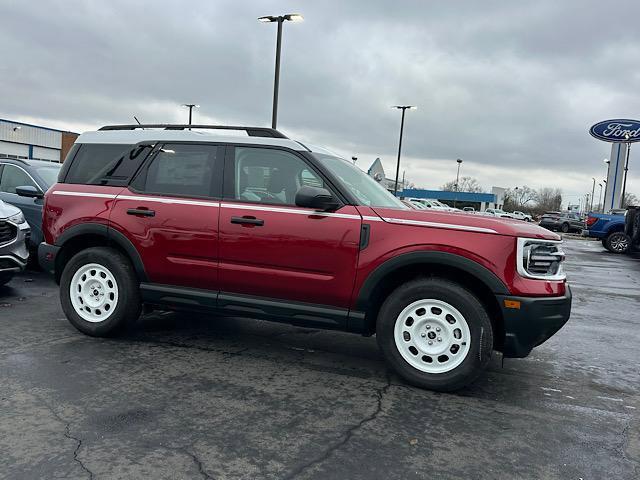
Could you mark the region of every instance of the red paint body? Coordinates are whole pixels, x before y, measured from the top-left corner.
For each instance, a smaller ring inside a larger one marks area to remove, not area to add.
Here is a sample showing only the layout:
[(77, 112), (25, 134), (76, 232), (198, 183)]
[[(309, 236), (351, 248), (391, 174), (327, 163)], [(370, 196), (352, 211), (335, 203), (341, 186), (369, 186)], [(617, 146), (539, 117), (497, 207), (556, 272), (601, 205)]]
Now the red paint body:
[[(138, 251), (150, 282), (327, 305), (344, 308), (353, 308), (359, 292), (367, 277), (384, 262), (400, 254), (417, 251), (444, 251), (465, 257), (481, 265), (496, 275), (514, 296), (560, 296), (565, 294), (565, 282), (527, 279), (518, 275), (515, 262), (517, 236), (558, 240), (558, 236), (539, 227), (523, 222), (455, 213), (345, 206), (333, 214), (319, 215), (308, 209), (190, 198), (136, 194), (127, 188), (64, 184), (56, 184), (47, 193), (43, 227), (46, 243), (53, 244), (70, 227), (87, 222), (107, 225), (125, 235)], [(362, 251), (359, 246), (362, 222), (371, 225), (369, 245)], [(264, 220), (264, 226), (232, 224), (231, 217), (247, 217)], [(414, 221), (453, 224), (462, 229), (402, 224), (397, 221)], [(127, 209), (150, 209), (156, 216), (148, 217), (127, 214)], [(491, 234), (463, 229), (492, 229)], [(72, 196), (76, 191), (83, 196)]]

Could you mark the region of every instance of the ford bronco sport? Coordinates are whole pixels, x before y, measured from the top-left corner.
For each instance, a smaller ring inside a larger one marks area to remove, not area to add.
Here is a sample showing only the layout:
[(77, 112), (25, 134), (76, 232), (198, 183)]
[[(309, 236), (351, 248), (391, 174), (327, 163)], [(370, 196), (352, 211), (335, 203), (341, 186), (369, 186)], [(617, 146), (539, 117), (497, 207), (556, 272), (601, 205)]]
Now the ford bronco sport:
[(410, 209), (357, 167), (325, 150), (291, 140), (276, 130), (264, 128), (169, 125), (120, 125), (80, 135), (64, 163), (58, 182), (45, 194), (44, 241), (39, 248), (39, 263), (59, 281), (62, 308), (72, 325), (91, 336), (111, 336), (139, 317), (142, 306), (207, 311), (220, 315), (245, 316), (376, 336), (384, 357), (403, 378), (414, 385), (442, 391), (456, 390), (478, 377), (496, 349), (508, 357), (524, 357), (561, 328), (569, 318), (572, 297), (562, 269), (563, 254), (558, 235), (539, 227), (514, 220)]

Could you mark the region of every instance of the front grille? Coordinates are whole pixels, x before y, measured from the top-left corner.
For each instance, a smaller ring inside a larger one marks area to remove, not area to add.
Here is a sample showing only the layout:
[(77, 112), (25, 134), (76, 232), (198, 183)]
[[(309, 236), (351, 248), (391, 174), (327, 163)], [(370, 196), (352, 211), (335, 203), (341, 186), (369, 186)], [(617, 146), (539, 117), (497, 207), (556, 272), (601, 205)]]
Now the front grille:
[(15, 239), (17, 235), (17, 227), (5, 221), (0, 221), (0, 245), (7, 243)]

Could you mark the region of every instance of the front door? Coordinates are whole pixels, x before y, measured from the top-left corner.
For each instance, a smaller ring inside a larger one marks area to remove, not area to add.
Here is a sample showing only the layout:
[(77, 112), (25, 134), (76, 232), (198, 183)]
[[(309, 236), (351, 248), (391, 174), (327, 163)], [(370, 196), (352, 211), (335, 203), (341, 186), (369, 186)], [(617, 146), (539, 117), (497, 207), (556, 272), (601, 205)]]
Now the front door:
[(116, 198), (110, 217), (110, 226), (127, 236), (140, 254), (148, 279), (151, 283), (218, 291), (218, 231), (219, 197), (222, 181), (223, 147), (205, 144), (164, 144), (157, 148), (128, 188), (124, 189)]
[(225, 190), (220, 215), (220, 292), (297, 302), (328, 305), (344, 309), (348, 308), (352, 292), (359, 249), (360, 232), (362, 220), (355, 207), (347, 205), (332, 213), (323, 213), (295, 206), (295, 195), (300, 186), (314, 186), (328, 188), (320, 173), (294, 152), (275, 148), (230, 146), (225, 167)]
[(17, 195), (16, 188), (23, 186), (32, 186), (39, 191), (42, 190), (32, 177), (22, 168), (12, 164), (4, 163), (0, 163), (0, 200), (12, 204), (21, 209), (32, 230), (31, 237), (35, 247), (42, 241), (42, 218), (43, 198), (36, 198), (24, 197)]

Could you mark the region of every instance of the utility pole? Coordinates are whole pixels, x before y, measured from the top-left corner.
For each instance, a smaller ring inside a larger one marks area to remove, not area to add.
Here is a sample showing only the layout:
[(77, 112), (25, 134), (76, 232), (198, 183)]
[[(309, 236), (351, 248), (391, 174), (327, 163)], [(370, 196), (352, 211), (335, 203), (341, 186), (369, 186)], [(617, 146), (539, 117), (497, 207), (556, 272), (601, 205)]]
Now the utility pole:
[(593, 182), (591, 198), (591, 203), (590, 210), (593, 211), (593, 202), (595, 190), (596, 179), (593, 176), (592, 178)]

